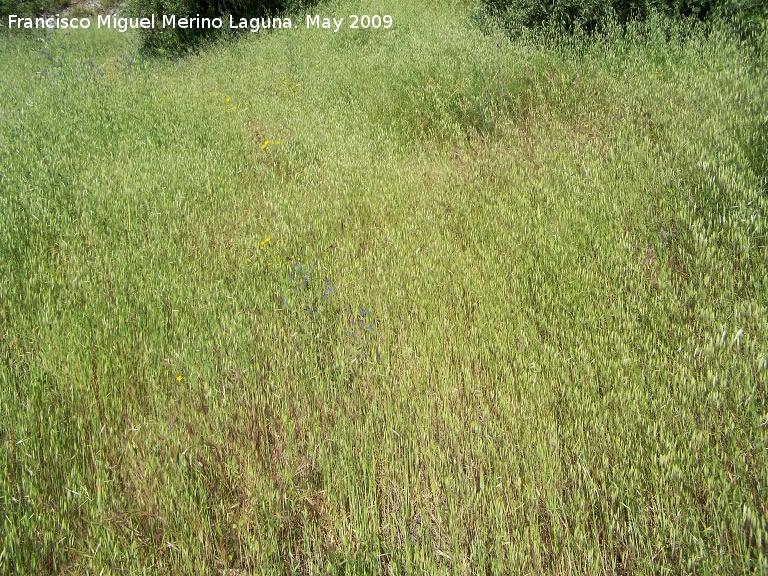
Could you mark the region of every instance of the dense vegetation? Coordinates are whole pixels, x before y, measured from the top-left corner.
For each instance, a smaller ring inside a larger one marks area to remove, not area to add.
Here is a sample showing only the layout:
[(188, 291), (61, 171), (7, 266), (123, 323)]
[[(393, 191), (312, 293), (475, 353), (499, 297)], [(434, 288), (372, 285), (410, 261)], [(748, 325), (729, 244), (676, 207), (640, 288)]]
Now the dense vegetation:
[[(138, 17), (143, 17), (153, 14), (166, 14), (180, 17), (221, 18), (232, 18), (238, 21), (242, 18), (268, 18), (287, 13), (293, 14), (301, 8), (310, 6), (313, 2), (302, 0), (126, 0), (125, 13)], [(185, 29), (177, 27), (146, 29), (141, 30), (143, 50), (153, 54), (160, 53), (174, 55), (198, 48), (204, 40), (216, 37), (220, 38), (228, 32), (226, 25), (223, 29), (209, 28), (191, 28)]]
[(518, 34), (527, 29), (543, 27), (557, 31), (592, 33), (596, 31), (604, 31), (612, 26), (647, 20), (654, 15), (662, 15), (668, 18), (692, 18), (700, 20), (710, 20), (714, 18), (726, 18), (739, 21), (748, 20), (756, 15), (765, 17), (768, 4), (763, 0), (482, 0), (486, 10), (501, 21), (509, 31)]
[(766, 573), (768, 518), (768, 48), (763, 20), (745, 38), (718, 22), (705, 25), (662, 19), (559, 42), (480, 32), (464, 4), (415, 5), (395, 1), (330, 4), (326, 15), (392, 14), (392, 30), (293, 30), (252, 36), (176, 61), (142, 59), (137, 37), (104, 30), (33, 36), (0, 32), (0, 573), (359, 574), (709, 574)]

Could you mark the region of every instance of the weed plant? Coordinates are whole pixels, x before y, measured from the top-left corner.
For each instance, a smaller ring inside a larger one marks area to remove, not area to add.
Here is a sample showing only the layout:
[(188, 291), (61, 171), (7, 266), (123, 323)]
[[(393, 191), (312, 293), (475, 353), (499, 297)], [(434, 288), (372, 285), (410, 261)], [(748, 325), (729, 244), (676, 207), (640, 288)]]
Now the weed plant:
[(712, 574), (765, 573), (768, 469), (767, 150), (768, 114), (765, 35), (744, 44), (725, 27), (673, 24), (559, 45), (483, 34), (470, 24), (465, 5), (392, 3), (331, 3), (335, 16), (386, 10), (396, 23), (390, 31), (277, 31), (171, 62), (140, 59), (133, 37), (104, 31), (42, 37), (2, 34), (0, 51), (0, 573), (353, 574)]

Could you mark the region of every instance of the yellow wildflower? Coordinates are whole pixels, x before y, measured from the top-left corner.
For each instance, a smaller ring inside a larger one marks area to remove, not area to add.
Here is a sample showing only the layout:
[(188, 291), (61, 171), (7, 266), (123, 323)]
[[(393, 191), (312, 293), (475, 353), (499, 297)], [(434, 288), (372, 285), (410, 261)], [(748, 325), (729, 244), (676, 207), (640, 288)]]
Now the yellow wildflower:
[(177, 382), (181, 382), (183, 380), (183, 376), (178, 374), (176, 378)]

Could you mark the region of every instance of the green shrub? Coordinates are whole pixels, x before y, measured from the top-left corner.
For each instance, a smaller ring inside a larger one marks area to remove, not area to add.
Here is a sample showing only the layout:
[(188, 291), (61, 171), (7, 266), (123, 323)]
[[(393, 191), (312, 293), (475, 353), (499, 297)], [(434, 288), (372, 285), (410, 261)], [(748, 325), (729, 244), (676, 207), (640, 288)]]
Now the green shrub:
[(741, 38), (756, 46), (757, 49), (764, 51), (766, 47), (766, 39), (768, 39), (768, 1), (764, 0), (753, 0), (745, 4), (732, 6), (725, 14)]
[(490, 14), (498, 18), (512, 31), (519, 31), (525, 28), (549, 27), (570, 32), (580, 30), (589, 33), (603, 29), (608, 22), (624, 24), (633, 20), (644, 20), (654, 13), (672, 17), (692, 17), (703, 21), (716, 14), (731, 15), (752, 10), (757, 4), (762, 4), (762, 0), (754, 0), (747, 2), (740, 0), (483, 0), (483, 4)]
[(224, 35), (229, 29), (229, 17), (232, 16), (235, 20), (272, 17), (298, 8), (303, 4), (302, 0), (126, 0), (126, 14), (136, 17), (144, 17), (152, 14), (161, 15), (173, 15), (177, 17), (224, 18), (224, 26), (220, 29), (213, 28), (185, 29), (178, 27), (160, 27), (141, 30), (142, 38), (142, 46), (144, 50), (153, 53), (179, 54), (196, 47), (204, 40)]

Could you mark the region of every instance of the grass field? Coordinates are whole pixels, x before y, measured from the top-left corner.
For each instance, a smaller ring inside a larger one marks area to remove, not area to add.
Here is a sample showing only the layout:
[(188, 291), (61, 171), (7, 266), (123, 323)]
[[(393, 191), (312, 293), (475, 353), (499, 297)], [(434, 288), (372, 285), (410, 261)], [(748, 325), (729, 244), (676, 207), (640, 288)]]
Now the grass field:
[(365, 1), (325, 4), (321, 15), (392, 14), (392, 30), (286, 31), (254, 36), (175, 61), (143, 59), (132, 35), (103, 31), (27, 35), (0, 30), (0, 570), (3, 574), (728, 574), (768, 572), (768, 32), (741, 41), (723, 25), (695, 28), (661, 21), (590, 41), (512, 40), (477, 28), (469, 4)]

